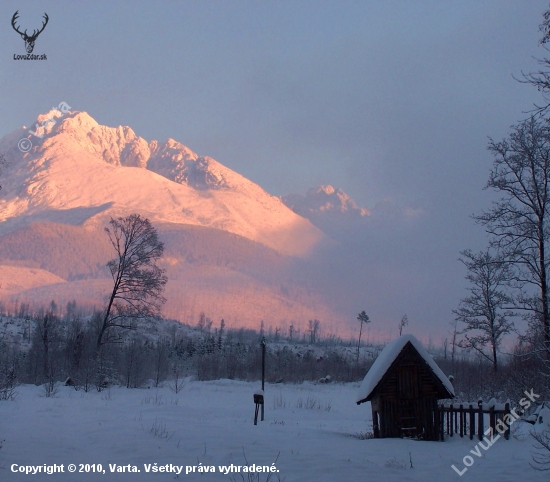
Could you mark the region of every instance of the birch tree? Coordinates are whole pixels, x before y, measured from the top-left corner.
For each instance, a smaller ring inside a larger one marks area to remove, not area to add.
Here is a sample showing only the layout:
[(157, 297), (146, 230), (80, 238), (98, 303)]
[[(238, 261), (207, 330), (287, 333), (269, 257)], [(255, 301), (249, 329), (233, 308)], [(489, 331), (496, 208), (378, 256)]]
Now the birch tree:
[(107, 264), (113, 279), (113, 287), (101, 322), (98, 330), (97, 345), (98, 351), (109, 338), (109, 333), (114, 328), (128, 329), (133, 327), (136, 319), (151, 316), (159, 316), (162, 304), (167, 300), (162, 296), (167, 280), (164, 270), (156, 265), (164, 252), (164, 244), (159, 241), (157, 232), (148, 219), (143, 219), (137, 213), (124, 218), (111, 219), (110, 224), (105, 230), (117, 255)]

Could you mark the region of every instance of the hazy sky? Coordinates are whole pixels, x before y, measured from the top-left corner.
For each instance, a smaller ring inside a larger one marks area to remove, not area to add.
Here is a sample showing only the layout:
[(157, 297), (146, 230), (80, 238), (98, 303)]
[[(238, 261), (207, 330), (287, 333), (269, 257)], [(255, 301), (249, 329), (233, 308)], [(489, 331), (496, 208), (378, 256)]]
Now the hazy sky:
[[(451, 319), (450, 311), (462, 296), (464, 270), (456, 260), (459, 249), (484, 247), (484, 232), (468, 216), (489, 205), (490, 194), (483, 190), (492, 160), (486, 149), (488, 136), (500, 140), (541, 96), (534, 88), (519, 83), (512, 78), (537, 67), (534, 58), (543, 56), (538, 28), (548, 1), (477, 0), (343, 1), (124, 1), (56, 2), (1, 2), (0, 7), (0, 137), (64, 101), (74, 109), (86, 111), (100, 123), (111, 126), (129, 125), (146, 140), (175, 138), (199, 154), (211, 156), (275, 194), (304, 193), (310, 187), (327, 183), (343, 189), (360, 205), (371, 208), (387, 199), (421, 212), (416, 225), (396, 236), (393, 245), (380, 233), (373, 234), (371, 250), (386, 249), (386, 258), (402, 265), (400, 303), (390, 315), (379, 300), (391, 296), (385, 292), (364, 302), (377, 303), (376, 315), (395, 317), (402, 311), (434, 328), (442, 319)], [(47, 61), (14, 61), (12, 55), (25, 52), (23, 41), (13, 30), (9, 22), (16, 9), (20, 12), (19, 25), (33, 31), (46, 11), (50, 22), (36, 41), (35, 54), (47, 53)], [(420, 287), (406, 277), (412, 272), (426, 282)]]

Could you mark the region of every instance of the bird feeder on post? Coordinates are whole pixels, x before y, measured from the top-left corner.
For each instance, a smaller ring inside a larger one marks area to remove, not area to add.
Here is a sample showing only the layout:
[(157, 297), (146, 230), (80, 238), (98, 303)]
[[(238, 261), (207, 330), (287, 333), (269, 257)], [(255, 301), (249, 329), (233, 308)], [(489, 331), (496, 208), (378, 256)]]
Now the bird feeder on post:
[(259, 390), (254, 393), (255, 412), (254, 421), (254, 425), (257, 425), (258, 414), (260, 405), (262, 408), (262, 422), (263, 420), (263, 413), (264, 401), (263, 390)]

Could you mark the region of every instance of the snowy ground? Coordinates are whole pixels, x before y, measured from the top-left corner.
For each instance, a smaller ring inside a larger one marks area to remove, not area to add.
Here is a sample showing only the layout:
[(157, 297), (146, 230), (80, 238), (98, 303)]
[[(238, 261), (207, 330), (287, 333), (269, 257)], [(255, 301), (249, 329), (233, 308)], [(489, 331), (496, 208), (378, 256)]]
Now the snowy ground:
[[(0, 440), (4, 440), (0, 455), (0, 481), (44, 480), (53, 481), (156, 481), (167, 480), (232, 481), (231, 475), (219, 474), (219, 466), (244, 465), (243, 449), (249, 464), (270, 466), (278, 456), (276, 475), (287, 481), (449, 481), (458, 480), (487, 481), (548, 480), (548, 474), (537, 472), (529, 466), (533, 442), (529, 436), (498, 441), (479, 457), (473, 455), (474, 463), (461, 478), (451, 469), (451, 463), (463, 470), (463, 459), (475, 445), (475, 440), (455, 438), (442, 442), (422, 442), (402, 439), (360, 440), (356, 435), (370, 428), (370, 404), (354, 405), (359, 384), (297, 385), (266, 385), (266, 421), (253, 425), (253, 394), (260, 384), (226, 380), (207, 382), (187, 381), (182, 391), (176, 395), (167, 388), (130, 390), (116, 387), (104, 392), (77, 392), (68, 387), (61, 387), (54, 398), (42, 397), (42, 388), (28, 385), (19, 387), (16, 401), (0, 402)], [(64, 464), (65, 473), (34, 476), (11, 472), (12, 463), (22, 466)], [(182, 474), (146, 473), (144, 464), (184, 466)], [(67, 473), (68, 466), (82, 464), (102, 464), (105, 473)], [(111, 473), (109, 464), (136, 466), (140, 473)], [(192, 473), (185, 476), (186, 466), (200, 466), (215, 466), (216, 473)], [(261, 473), (258, 480), (265, 481), (268, 475)]]

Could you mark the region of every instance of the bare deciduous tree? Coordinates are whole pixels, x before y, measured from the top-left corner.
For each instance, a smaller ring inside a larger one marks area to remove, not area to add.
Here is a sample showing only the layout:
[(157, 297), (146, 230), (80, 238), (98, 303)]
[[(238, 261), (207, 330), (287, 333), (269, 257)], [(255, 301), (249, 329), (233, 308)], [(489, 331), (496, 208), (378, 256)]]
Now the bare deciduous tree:
[(453, 371), (454, 371), (455, 363), (455, 358), (457, 342), (458, 330), (458, 322), (456, 319), (452, 321), (451, 320), (450, 324), (453, 328), (451, 342), (451, 363)]
[(42, 371), (41, 380), (53, 382), (56, 375), (56, 357), (52, 353), (59, 344), (62, 338), (62, 331), (59, 318), (55, 314), (56, 304), (52, 301), (48, 310), (44, 312), (39, 313), (35, 321), (35, 331), (34, 329), (35, 339), (33, 342), (33, 346), (37, 351), (42, 362)]
[(20, 363), (21, 355), (17, 348), (5, 342), (6, 332), (5, 332), (0, 335), (0, 401), (5, 400), (14, 400), (17, 395), (16, 389), (19, 384), (20, 368)]
[(308, 324), (310, 336), (310, 342), (311, 344), (315, 344), (317, 342), (320, 329), (320, 321), (315, 319), (316, 320), (309, 320)]
[[(518, 79), (520, 82), (530, 84), (537, 88), (538, 91), (542, 93), (544, 103), (540, 105), (535, 104), (534, 112), (539, 115), (545, 115), (550, 108), (550, 58), (545, 57), (537, 59), (541, 68), (535, 72), (523, 73), (522, 71), (523, 80)], [(539, 30), (544, 33), (539, 43), (548, 51), (546, 44), (550, 43), (550, 10), (548, 10), (543, 13), (543, 23), (539, 25)]]
[(409, 321), (407, 315), (405, 314), (400, 321), (399, 326), (399, 336), (402, 336), (402, 332), (404, 327), (408, 325)]
[(357, 319), (360, 323), (360, 331), (359, 335), (357, 351), (356, 362), (357, 364), (359, 361), (360, 347), (361, 343), (362, 329), (363, 324), (367, 324), (371, 322), (368, 316), (365, 311), (363, 311), (358, 314)]
[(170, 347), (170, 343), (165, 337), (160, 337), (153, 346), (153, 370), (155, 387), (159, 387), (162, 381), (165, 380), (168, 374), (170, 365), (169, 361)]
[(143, 219), (137, 213), (124, 218), (110, 219), (111, 228), (105, 228), (111, 243), (116, 252), (116, 257), (107, 263), (114, 282), (112, 291), (101, 323), (98, 329), (97, 350), (106, 342), (108, 332), (115, 327), (126, 329), (132, 328), (135, 320), (143, 317), (159, 315), (162, 304), (166, 301), (162, 294), (167, 281), (164, 270), (156, 265), (163, 253), (164, 247), (163, 243), (159, 241), (157, 232), (148, 219)]
[(126, 388), (139, 388), (146, 378), (144, 369), (147, 361), (148, 350), (149, 346), (141, 341), (139, 338), (134, 336), (127, 340), (125, 342), (122, 348), (122, 359), (123, 363), (122, 372), (126, 385)]
[(508, 138), (500, 142), (490, 141), (488, 148), (494, 155), (494, 162), (486, 188), (492, 188), (503, 196), (493, 203), (492, 209), (475, 217), (476, 221), (485, 226), (486, 231), (493, 236), (492, 245), (505, 255), (507, 260), (514, 267), (513, 284), (519, 291), (515, 303), (515, 307), (528, 313), (533, 331), (542, 334), (542, 350), (546, 356), (550, 356), (550, 312), (548, 271), (550, 259), (549, 253), (550, 229), (550, 129), (548, 124), (542, 120), (532, 117), (513, 126), (513, 131)]
[(292, 342), (293, 340), (293, 336), (295, 332), (295, 329), (293, 324), (291, 324), (289, 328), (289, 341)]
[[(505, 308), (512, 301), (509, 295), (505, 293), (504, 288), (508, 283), (512, 275), (509, 266), (501, 256), (492, 256), (489, 251), (481, 252), (476, 254), (468, 250), (461, 252), (462, 257), (460, 261), (465, 265), (468, 271), (466, 278), (471, 284), (469, 291), (470, 295), (462, 300), (458, 309), (453, 311), (456, 316), (456, 320), (466, 325), (462, 333), (465, 333), (465, 337), (458, 345), (468, 350), (474, 350), (489, 360), (493, 366), (493, 370), (497, 372), (497, 351), (503, 336), (512, 330), (513, 324), (508, 318), (514, 314)], [(487, 345), (490, 350), (490, 355), (485, 352)]]

